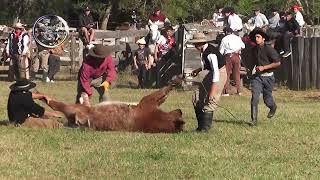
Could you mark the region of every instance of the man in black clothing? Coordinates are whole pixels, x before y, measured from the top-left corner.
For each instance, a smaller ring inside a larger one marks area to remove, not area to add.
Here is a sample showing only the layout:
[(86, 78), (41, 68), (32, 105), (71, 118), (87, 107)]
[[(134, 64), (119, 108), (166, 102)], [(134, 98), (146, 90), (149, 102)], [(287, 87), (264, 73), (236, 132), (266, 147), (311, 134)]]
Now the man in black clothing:
[(34, 99), (42, 99), (47, 100), (48, 98), (47, 96), (37, 93), (33, 93), (28, 90), (35, 88), (36, 84), (25, 79), (23, 79), (18, 81), (10, 86), (11, 92), (10, 92), (7, 106), (7, 110), (10, 123), (11, 123), (28, 127), (37, 127), (56, 128), (61, 126), (61, 123), (56, 120), (47, 119), (50, 117), (61, 117), (60, 113), (54, 112), (48, 112), (42, 107), (34, 102)]
[(87, 45), (91, 44), (94, 38), (94, 34), (95, 32), (93, 28), (94, 27), (94, 23), (93, 18), (91, 13), (91, 9), (89, 7), (85, 7), (83, 11), (84, 11), (84, 13), (80, 15), (79, 20), (80, 21), (79, 24), (81, 33), (83, 33), (85, 42), (83, 42)]
[(268, 118), (272, 118), (276, 111), (277, 107), (274, 101), (272, 94), (273, 87), (275, 79), (272, 70), (280, 66), (280, 59), (279, 55), (276, 50), (269, 45), (265, 45), (265, 41), (268, 41), (268, 36), (260, 29), (255, 29), (249, 36), (254, 37), (257, 45), (253, 49), (253, 58), (255, 66), (252, 72), (253, 75), (251, 81), (251, 90), (252, 94), (251, 103), (251, 124), (249, 125), (256, 126), (257, 124), (258, 108), (259, 98), (261, 93), (263, 94), (263, 98), (266, 105), (270, 110), (267, 116)]
[(284, 31), (285, 31), (281, 38), (283, 38), (282, 39), (284, 54), (282, 55), (284, 58), (290, 56), (291, 54), (290, 46), (290, 42), (292, 38), (293, 37), (299, 34), (300, 34), (300, 27), (298, 23), (295, 19), (292, 13), (293, 12), (287, 12), (286, 15), (286, 19), (284, 27)]

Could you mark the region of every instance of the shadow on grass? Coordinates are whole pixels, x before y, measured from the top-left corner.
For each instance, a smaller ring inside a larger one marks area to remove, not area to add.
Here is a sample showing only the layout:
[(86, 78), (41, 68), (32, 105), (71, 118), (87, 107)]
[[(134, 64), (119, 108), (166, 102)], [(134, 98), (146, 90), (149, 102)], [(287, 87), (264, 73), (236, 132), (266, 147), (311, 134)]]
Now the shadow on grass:
[(7, 120), (0, 120), (0, 126), (6, 126), (10, 125), (10, 122)]
[(310, 97), (305, 97), (304, 99), (308, 100), (319, 101), (320, 101), (320, 96), (312, 96)]
[(250, 125), (250, 122), (249, 122), (242, 120), (232, 120), (234, 121), (226, 120), (213, 120), (214, 122), (221, 123), (235, 124), (238, 125), (247, 125), (245, 126)]

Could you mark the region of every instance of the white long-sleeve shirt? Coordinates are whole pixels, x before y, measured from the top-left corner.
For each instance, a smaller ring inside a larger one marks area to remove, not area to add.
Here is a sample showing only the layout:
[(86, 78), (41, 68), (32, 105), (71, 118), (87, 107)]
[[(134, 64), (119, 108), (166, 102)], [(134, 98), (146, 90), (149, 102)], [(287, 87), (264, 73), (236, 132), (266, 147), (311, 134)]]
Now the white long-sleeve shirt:
[(259, 14), (251, 18), (250, 18), (248, 22), (253, 24), (256, 26), (254, 27), (258, 27), (260, 28), (264, 26), (269, 24), (269, 23), (265, 15), (261, 13), (259, 13)]
[(240, 37), (236, 35), (232, 34), (226, 36), (222, 39), (219, 50), (222, 55), (226, 55), (224, 54), (239, 52), (240, 50), (245, 48), (245, 45)]
[(305, 23), (303, 16), (299, 10), (295, 15), (295, 18), (298, 23), (301, 28)]
[(230, 28), (234, 31), (238, 31), (242, 29), (243, 27), (242, 21), (240, 17), (236, 14), (231, 14), (233, 15), (229, 15), (228, 20), (228, 24)]
[[(213, 70), (213, 77), (212, 82), (219, 82), (220, 78), (220, 73), (218, 65), (218, 60), (216, 55), (214, 54), (209, 54), (207, 57), (209, 61), (211, 69)], [(205, 50), (208, 46), (208, 44), (205, 44), (203, 50), (204, 52)]]

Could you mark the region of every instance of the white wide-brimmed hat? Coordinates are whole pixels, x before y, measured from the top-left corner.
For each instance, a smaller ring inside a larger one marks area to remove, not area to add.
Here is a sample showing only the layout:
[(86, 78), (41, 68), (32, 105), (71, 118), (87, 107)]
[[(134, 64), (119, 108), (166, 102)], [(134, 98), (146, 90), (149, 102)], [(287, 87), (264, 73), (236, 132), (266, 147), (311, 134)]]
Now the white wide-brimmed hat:
[(23, 29), (24, 27), (24, 25), (22, 23), (18, 22), (14, 25), (14, 29), (15, 28)]
[(208, 42), (213, 41), (216, 39), (212, 36), (207, 36), (203, 33), (194, 33), (193, 36), (194, 37), (187, 42), (191, 43), (195, 43)]
[(137, 39), (136, 44), (146, 45), (146, 42), (144, 38), (142, 38), (138, 40)]

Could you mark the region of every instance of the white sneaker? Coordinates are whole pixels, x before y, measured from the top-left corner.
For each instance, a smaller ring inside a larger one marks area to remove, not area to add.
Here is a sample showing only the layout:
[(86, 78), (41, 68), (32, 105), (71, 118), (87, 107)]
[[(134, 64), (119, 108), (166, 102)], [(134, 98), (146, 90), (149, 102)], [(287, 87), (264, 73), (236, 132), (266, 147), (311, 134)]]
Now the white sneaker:
[(285, 58), (291, 55), (291, 51), (289, 51), (284, 54), (281, 56)]
[(54, 80), (50, 80), (51, 83), (54, 83)]
[(230, 96), (227, 92), (226, 94), (222, 94), (222, 96)]
[(95, 46), (92, 44), (88, 44), (86, 47), (89, 49), (93, 48)]
[(50, 81), (50, 80), (47, 76), (46, 78), (46, 82), (49, 83)]

